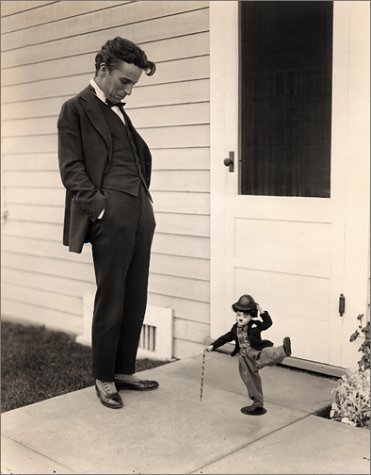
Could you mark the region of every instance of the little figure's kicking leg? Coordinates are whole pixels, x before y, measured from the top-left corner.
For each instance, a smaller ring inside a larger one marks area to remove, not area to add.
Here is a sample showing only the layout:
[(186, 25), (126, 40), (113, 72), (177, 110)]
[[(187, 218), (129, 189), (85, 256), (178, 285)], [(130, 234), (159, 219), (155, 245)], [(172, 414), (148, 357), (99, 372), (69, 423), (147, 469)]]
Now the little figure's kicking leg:
[(282, 362), (284, 358), (291, 355), (291, 342), (289, 337), (285, 337), (283, 340), (283, 345), (278, 347), (268, 347), (263, 349), (260, 354), (257, 360), (256, 359), (256, 364), (259, 369), (263, 368), (265, 366), (273, 366)]

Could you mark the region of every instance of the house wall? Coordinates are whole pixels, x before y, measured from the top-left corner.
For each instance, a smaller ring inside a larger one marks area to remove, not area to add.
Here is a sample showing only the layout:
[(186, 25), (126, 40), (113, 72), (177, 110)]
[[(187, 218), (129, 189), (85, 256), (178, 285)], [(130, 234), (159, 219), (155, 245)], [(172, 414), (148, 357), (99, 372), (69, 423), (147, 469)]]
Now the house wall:
[(56, 122), (62, 103), (85, 87), (93, 74), (95, 53), (107, 39), (119, 35), (137, 42), (157, 65), (156, 75), (149, 77), (144, 75), (127, 102), (128, 114), (151, 149), (153, 156), (152, 191), (157, 224), (150, 271), (149, 304), (174, 308), (174, 356), (181, 358), (200, 352), (209, 333), (209, 88), (209, 1), (78, 1), (2, 1), (2, 63), (2, 204), (6, 214), (2, 228), (2, 315), (79, 334), (82, 329), (83, 294), (95, 292), (95, 285), (90, 246), (86, 245), (82, 255), (71, 254), (62, 244), (64, 191), (58, 172)]

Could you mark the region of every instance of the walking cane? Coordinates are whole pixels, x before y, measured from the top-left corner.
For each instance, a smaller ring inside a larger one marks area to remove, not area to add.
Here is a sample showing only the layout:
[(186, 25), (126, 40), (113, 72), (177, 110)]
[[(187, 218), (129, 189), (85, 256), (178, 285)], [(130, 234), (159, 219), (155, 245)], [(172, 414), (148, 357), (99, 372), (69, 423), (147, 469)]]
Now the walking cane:
[(202, 402), (203, 393), (204, 377), (205, 366), (206, 352), (208, 350), (204, 350), (203, 352), (202, 359), (201, 380), (200, 383), (200, 402)]

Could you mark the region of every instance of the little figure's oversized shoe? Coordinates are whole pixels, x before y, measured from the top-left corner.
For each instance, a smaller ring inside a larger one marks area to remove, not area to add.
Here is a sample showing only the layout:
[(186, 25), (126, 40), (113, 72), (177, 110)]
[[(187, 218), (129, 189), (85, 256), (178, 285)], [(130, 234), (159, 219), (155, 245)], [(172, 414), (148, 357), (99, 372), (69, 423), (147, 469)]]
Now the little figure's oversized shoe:
[(246, 406), (241, 408), (241, 412), (246, 415), (256, 416), (265, 414), (267, 411), (264, 407), (255, 405), (255, 404), (250, 405), (252, 406)]
[(286, 356), (290, 356), (292, 354), (291, 347), (291, 341), (289, 337), (285, 337), (283, 340), (283, 345), (284, 351), (286, 355)]

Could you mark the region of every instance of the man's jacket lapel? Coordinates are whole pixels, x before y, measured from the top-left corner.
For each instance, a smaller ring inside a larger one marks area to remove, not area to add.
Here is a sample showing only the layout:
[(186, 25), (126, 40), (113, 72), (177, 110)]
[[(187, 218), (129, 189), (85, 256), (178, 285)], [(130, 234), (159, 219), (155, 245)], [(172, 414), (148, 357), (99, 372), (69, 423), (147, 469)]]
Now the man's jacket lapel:
[(112, 140), (110, 131), (108, 125), (100, 108), (96, 98), (90, 86), (87, 86), (79, 95), (81, 101), (82, 106), (86, 112), (87, 116), (94, 128), (98, 131), (105, 141), (107, 145), (108, 151), (108, 156), (111, 161), (112, 153)]

